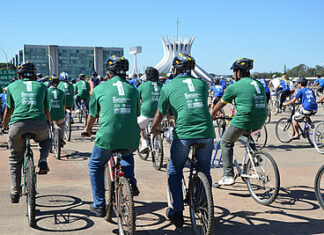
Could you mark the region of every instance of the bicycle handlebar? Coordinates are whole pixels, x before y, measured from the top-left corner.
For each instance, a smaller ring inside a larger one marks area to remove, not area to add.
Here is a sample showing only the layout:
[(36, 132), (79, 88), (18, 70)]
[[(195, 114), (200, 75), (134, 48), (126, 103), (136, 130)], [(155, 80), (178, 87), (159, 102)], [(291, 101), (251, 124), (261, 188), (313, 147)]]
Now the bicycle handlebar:
[[(81, 135), (83, 137), (90, 137), (87, 132), (82, 132)], [(97, 132), (92, 132), (92, 135), (95, 135), (96, 133)]]

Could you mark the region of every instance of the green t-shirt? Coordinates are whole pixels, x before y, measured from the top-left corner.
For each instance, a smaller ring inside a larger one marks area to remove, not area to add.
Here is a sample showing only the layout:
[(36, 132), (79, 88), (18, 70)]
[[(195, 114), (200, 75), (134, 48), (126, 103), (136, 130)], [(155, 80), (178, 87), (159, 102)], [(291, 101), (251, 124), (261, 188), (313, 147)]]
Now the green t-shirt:
[(37, 120), (47, 120), (44, 112), (44, 108), (47, 108), (47, 90), (46, 86), (39, 82), (30, 80), (25, 78), (26, 79), (19, 80), (9, 85), (7, 91), (7, 99), (6, 104), (8, 108), (13, 108), (14, 110), (11, 118), (9, 124), (10, 125), (19, 121), (30, 119)]
[(87, 99), (90, 97), (90, 86), (88, 82), (84, 80), (81, 80), (76, 83), (76, 87), (77, 95), (81, 97), (81, 98), (86, 100)]
[(90, 115), (95, 118), (98, 118), (100, 113), (100, 125), (95, 142), (95, 145), (100, 148), (109, 150), (120, 149), (134, 149), (138, 148), (140, 136), (140, 129), (137, 122), (137, 118), (140, 114), (140, 103), (138, 91), (125, 80), (117, 76), (116, 76), (94, 88), (89, 107)]
[(43, 84), (48, 88), (50, 83), (49, 81), (45, 81)]
[(74, 83), (73, 85), (72, 83), (74, 90), (73, 94), (75, 94), (76, 90), (77, 90), (76, 85), (76, 83)]
[(173, 133), (174, 139), (187, 139), (210, 138), (215, 138), (215, 132), (208, 106), (208, 86), (206, 82), (199, 80), (187, 75), (180, 75), (162, 87), (158, 106), (159, 110), (162, 114), (167, 114), (168, 107), (171, 107), (171, 110), (175, 118), (175, 127)]
[(64, 81), (61, 81), (58, 86), (57, 88), (61, 90), (65, 93), (66, 99), (66, 107), (69, 108), (73, 106), (74, 102), (74, 89), (73, 85), (68, 82)]
[(65, 115), (64, 110), (64, 105), (66, 105), (66, 97), (64, 92), (56, 87), (51, 86), (48, 90), (47, 94), (48, 96), (47, 101), (48, 99), (48, 106), (50, 111), (51, 119), (55, 121), (55, 120), (59, 120), (63, 119)]
[(267, 116), (267, 111), (265, 90), (263, 86), (260, 82), (249, 77), (245, 77), (227, 87), (225, 93), (222, 98), (222, 100), (230, 104), (234, 98), (234, 102), (235, 100), (236, 113), (230, 123), (232, 125), (238, 128), (249, 130), (256, 130), (261, 128), (265, 121)]
[(160, 95), (161, 87), (162, 89), (162, 84), (159, 82), (146, 81), (138, 87), (139, 94), (142, 101), (141, 110), (141, 115), (142, 115), (149, 118), (153, 118), (156, 112)]

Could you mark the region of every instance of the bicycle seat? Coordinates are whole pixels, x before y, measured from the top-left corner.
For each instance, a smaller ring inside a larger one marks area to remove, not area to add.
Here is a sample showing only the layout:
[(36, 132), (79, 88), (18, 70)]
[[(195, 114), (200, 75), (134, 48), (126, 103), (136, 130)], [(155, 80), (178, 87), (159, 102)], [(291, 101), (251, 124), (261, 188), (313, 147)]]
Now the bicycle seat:
[(22, 139), (28, 139), (26, 138), (31, 139), (35, 139), (36, 137), (36, 135), (31, 133), (26, 133), (22, 135)]
[(112, 152), (113, 154), (118, 153), (129, 151), (129, 149), (114, 149), (116, 150), (112, 150)]
[(190, 147), (198, 149), (201, 148), (202, 148), (206, 145), (202, 143), (192, 143), (194, 144), (190, 144), (189, 147), (192, 148)]

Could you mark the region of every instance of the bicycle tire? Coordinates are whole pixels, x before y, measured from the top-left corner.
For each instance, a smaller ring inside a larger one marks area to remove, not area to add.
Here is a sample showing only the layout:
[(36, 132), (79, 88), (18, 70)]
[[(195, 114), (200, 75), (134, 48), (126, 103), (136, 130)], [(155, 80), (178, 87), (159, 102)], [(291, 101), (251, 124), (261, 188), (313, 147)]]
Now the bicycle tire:
[(59, 134), (59, 130), (57, 129), (55, 129), (54, 138), (54, 154), (57, 159), (60, 159), (61, 157), (61, 148)]
[(308, 142), (310, 143), (312, 147), (315, 147), (313, 140), (314, 140), (315, 126), (318, 122), (319, 124), (319, 121), (314, 121), (311, 123), (313, 124), (308, 127), (310, 128), (307, 128), (307, 132), (306, 133)]
[(313, 140), (314, 146), (318, 153), (323, 154), (324, 154), (324, 122), (319, 122), (316, 126), (314, 131)]
[(82, 123), (82, 120), (83, 116), (82, 118), (83, 110), (84, 109), (80, 109), (78, 115), (79, 123)]
[(65, 126), (64, 135), (66, 140), (70, 142), (71, 138), (71, 120), (70, 116), (67, 116), (65, 122)]
[[(213, 199), (210, 185), (208, 180), (205, 174), (201, 172), (197, 172), (199, 173), (191, 178), (193, 179), (189, 182), (189, 199), (190, 217), (192, 226), (195, 234), (206, 234), (210, 235), (213, 234), (214, 224), (214, 212)], [(202, 224), (199, 226), (197, 222), (200, 220)], [(195, 214), (201, 214), (196, 218)], [(198, 199), (198, 205), (196, 201), (197, 201)]]
[[(125, 177), (120, 177), (119, 179), (118, 196), (118, 203), (117, 205), (119, 214), (118, 215), (118, 224), (119, 234), (128, 234), (132, 235), (135, 234), (135, 218), (134, 203), (131, 189), (130, 185), (128, 181)], [(125, 214), (127, 215), (123, 215), (123, 212), (127, 213)], [(125, 198), (123, 198), (123, 193), (125, 196)], [(126, 204), (126, 205), (122, 205), (122, 204)], [(124, 207), (125, 206), (125, 208), (121, 208)]]
[(106, 204), (106, 216), (103, 218), (108, 222), (110, 221), (112, 217), (113, 207), (114, 189), (112, 188), (114, 187), (110, 177), (110, 170), (108, 164), (105, 166), (104, 175), (105, 194)]
[(280, 142), (284, 143), (288, 143), (292, 141), (293, 132), (293, 128), (291, 120), (288, 118), (281, 118), (276, 124), (275, 130), (276, 134), (277, 137)]
[(268, 107), (267, 110), (267, 116), (265, 124), (266, 122), (266, 124), (270, 123), (271, 119), (271, 111)]
[(261, 129), (253, 132), (252, 131), (251, 136), (254, 142), (257, 149), (260, 150), (264, 148), (266, 146), (268, 138), (268, 134), (267, 129), (265, 125), (263, 125)]
[[(280, 177), (278, 168), (276, 163), (270, 154), (266, 152), (262, 151), (257, 151), (253, 153), (252, 157), (255, 161), (255, 169), (263, 172), (258, 172), (261, 176), (257, 175), (261, 178), (257, 179), (250, 177), (244, 177), (249, 191), (253, 199), (258, 203), (264, 205), (269, 205), (275, 200), (278, 195), (279, 190), (280, 186)], [(249, 175), (254, 172), (252, 164), (250, 160), (248, 160), (247, 165), (246, 171), (245, 173)], [(269, 165), (272, 169), (271, 176), (269, 172), (270, 171), (266, 171), (267, 166), (266, 159), (268, 160)], [(270, 187), (268, 191), (265, 186), (271, 181), (274, 184), (269, 184)], [(261, 156), (263, 157), (261, 161)], [(272, 181), (274, 177), (274, 182)]]
[[(157, 136), (154, 136), (152, 142), (153, 140), (152, 158), (153, 167), (157, 170), (160, 170), (162, 168), (163, 164), (164, 151), (163, 150), (163, 139), (160, 135), (158, 140), (156, 140)], [(155, 145), (156, 141), (158, 141), (158, 146)]]
[(29, 160), (27, 164), (26, 178), (27, 188), (26, 199), (27, 209), (28, 225), (31, 227), (35, 227), (36, 224), (35, 219), (36, 198), (36, 180), (35, 167), (33, 163), (33, 161)]
[(87, 124), (87, 111), (85, 107), (83, 110), (83, 114), (81, 115), (84, 115), (84, 126), (88, 125)]
[(324, 185), (324, 165), (322, 165), (320, 169), (318, 171), (315, 178), (314, 185), (315, 192), (316, 198), (322, 209), (324, 210), (324, 189), (323, 185), (321, 188), (321, 183), (323, 183)]

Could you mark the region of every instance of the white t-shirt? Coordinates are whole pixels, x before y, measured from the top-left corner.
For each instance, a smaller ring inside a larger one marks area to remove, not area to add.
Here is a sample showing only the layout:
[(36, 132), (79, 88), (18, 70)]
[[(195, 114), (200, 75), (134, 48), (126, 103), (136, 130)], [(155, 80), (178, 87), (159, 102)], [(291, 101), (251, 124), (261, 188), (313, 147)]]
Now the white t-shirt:
[(289, 85), (290, 91), (293, 91), (297, 89), (295, 87), (293, 81), (289, 81)]

